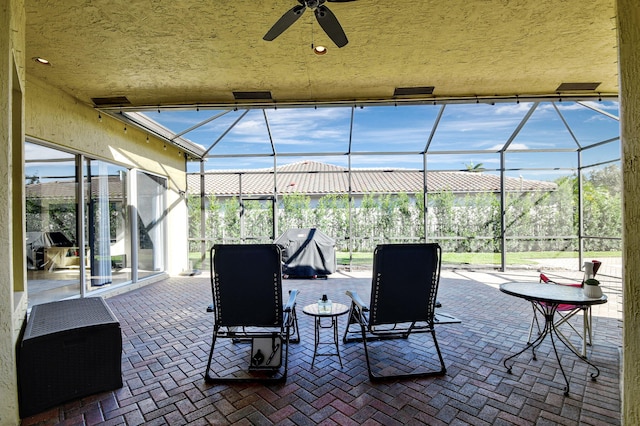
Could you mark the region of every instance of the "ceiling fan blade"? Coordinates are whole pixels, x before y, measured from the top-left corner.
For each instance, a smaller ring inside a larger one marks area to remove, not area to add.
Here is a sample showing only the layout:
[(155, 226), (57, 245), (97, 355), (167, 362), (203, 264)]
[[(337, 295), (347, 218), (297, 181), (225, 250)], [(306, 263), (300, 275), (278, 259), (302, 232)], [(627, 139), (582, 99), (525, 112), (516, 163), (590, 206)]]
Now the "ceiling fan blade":
[(335, 44), (340, 48), (344, 46), (348, 43), (348, 39), (336, 17), (326, 6), (320, 5), (315, 10), (315, 15), (319, 24)]
[(296, 5), (291, 9), (281, 16), (281, 17), (271, 28), (264, 36), (263, 39), (267, 41), (272, 41), (281, 34), (300, 18), (306, 9), (306, 6), (302, 5)]

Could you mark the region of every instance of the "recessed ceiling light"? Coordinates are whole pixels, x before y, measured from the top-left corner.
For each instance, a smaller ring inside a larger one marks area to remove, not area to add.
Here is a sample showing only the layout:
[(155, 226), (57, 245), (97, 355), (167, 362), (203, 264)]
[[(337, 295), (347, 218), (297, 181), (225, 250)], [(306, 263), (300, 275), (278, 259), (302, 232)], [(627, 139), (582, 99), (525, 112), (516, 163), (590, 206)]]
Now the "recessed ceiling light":
[(327, 53), (327, 49), (325, 46), (319, 45), (314, 47), (313, 46), (313, 50), (316, 55), (323, 55)]
[(51, 65), (50, 61), (44, 58), (40, 57), (34, 57), (33, 60), (38, 63), (44, 65)]

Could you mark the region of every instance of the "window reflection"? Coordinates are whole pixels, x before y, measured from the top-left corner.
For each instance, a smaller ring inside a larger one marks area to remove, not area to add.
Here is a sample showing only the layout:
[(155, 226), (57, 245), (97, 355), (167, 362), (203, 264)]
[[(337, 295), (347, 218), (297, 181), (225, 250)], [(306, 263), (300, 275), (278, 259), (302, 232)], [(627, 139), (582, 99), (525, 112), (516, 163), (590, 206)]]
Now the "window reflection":
[[(159, 273), (165, 270), (165, 237), (164, 226), (166, 179), (141, 172), (134, 172), (106, 161), (87, 159), (81, 164), (77, 155), (32, 143), (25, 143), (25, 158), (26, 225), (27, 229), (26, 254), (29, 306), (72, 297), (79, 297), (95, 291)], [(135, 197), (130, 196), (133, 173), (135, 177)], [(136, 233), (130, 218), (136, 218)], [(137, 211), (134, 216), (129, 211)]]
[(26, 144), (25, 151), (26, 225), (27, 236), (26, 245), (27, 278), (29, 301), (29, 305), (80, 295), (79, 269), (80, 259), (76, 229), (77, 217), (76, 172), (75, 155), (33, 144)]

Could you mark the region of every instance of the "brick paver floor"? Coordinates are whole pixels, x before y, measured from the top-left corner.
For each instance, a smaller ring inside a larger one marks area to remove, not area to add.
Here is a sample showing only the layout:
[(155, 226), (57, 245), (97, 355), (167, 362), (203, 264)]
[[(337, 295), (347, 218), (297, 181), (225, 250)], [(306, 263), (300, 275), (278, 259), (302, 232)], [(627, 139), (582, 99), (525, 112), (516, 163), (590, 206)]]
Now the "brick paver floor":
[[(443, 269), (438, 299), (443, 305), (442, 310), (458, 317), (462, 323), (437, 327), (437, 336), (447, 367), (446, 376), (373, 383), (368, 379), (362, 344), (356, 343), (340, 344), (343, 368), (336, 357), (319, 357), (311, 369), (313, 350), (313, 319), (302, 313), (302, 306), (314, 302), (324, 293), (337, 302), (349, 303), (344, 290), (356, 290), (368, 301), (370, 288), (370, 272), (339, 272), (324, 280), (283, 280), (285, 289), (299, 288), (298, 315), (302, 342), (290, 346), (288, 378), (285, 384), (206, 384), (203, 378), (211, 337), (213, 314), (205, 312), (212, 299), (208, 274), (191, 277), (172, 278), (123, 294), (109, 298), (107, 302), (121, 322), (124, 348), (122, 360), (124, 385), (121, 389), (84, 398), (23, 420), (23, 425), (45, 424), (92, 425), (182, 424), (387, 425), (427, 424), (432, 425), (620, 425), (621, 304), (619, 279), (600, 278), (610, 302), (594, 308), (595, 344), (589, 348), (589, 359), (602, 370), (596, 382), (589, 379), (589, 367), (561, 347), (560, 353), (571, 384), (570, 396), (563, 396), (564, 382), (548, 339), (537, 351), (537, 362), (528, 351), (517, 358), (511, 375), (507, 373), (501, 362), (526, 344), (532, 312), (529, 302), (500, 293), (499, 283), (511, 281), (537, 280), (537, 270), (503, 272), (490, 270)], [(412, 339), (388, 342), (376, 352), (376, 359), (383, 367), (390, 359), (409, 364), (415, 359), (416, 341)], [(233, 356), (247, 344), (229, 344), (221, 345), (220, 360), (228, 357), (243, 366), (248, 365), (248, 355)], [(346, 315), (339, 322), (340, 332), (344, 331)]]

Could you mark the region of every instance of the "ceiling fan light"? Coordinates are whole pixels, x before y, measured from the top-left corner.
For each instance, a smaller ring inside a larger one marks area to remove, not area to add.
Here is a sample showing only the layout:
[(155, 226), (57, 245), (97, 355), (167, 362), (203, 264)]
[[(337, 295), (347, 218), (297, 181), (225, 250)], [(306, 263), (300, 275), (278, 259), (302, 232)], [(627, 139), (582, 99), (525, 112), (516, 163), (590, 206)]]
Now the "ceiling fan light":
[(313, 52), (317, 55), (323, 55), (327, 53), (327, 49), (325, 46), (319, 45), (313, 47)]

